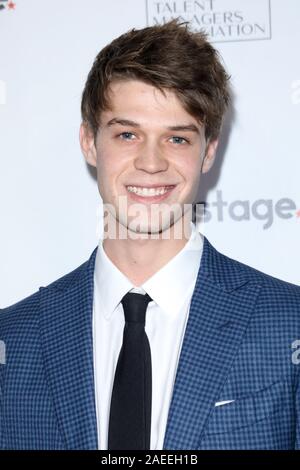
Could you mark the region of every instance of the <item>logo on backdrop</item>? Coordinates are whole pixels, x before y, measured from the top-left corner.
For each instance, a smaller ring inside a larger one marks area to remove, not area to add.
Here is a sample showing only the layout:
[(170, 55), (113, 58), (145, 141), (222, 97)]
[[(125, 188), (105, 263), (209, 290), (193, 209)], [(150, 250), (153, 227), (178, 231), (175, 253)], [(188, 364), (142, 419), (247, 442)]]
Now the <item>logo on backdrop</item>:
[(211, 42), (224, 42), (271, 39), (271, 25), (270, 0), (254, 0), (247, 2), (239, 0), (172, 0), (168, 1), (146, 0), (147, 25), (163, 24), (171, 19), (178, 18), (183, 21), (189, 21), (192, 29), (197, 31), (204, 30), (208, 33)]
[(16, 6), (16, 4), (11, 0), (0, 0), (0, 12), (6, 10), (14, 10)]
[(230, 219), (237, 222), (248, 222), (256, 219), (261, 221), (263, 230), (270, 228), (276, 219), (296, 219), (300, 224), (300, 208), (297, 208), (295, 201), (290, 198), (285, 197), (275, 201), (272, 199), (258, 199), (253, 201), (245, 200), (234, 200), (229, 202), (223, 198), (222, 190), (217, 190), (215, 200), (202, 203), (199, 200), (194, 208), (194, 220), (202, 220), (206, 223), (212, 220), (216, 220), (222, 222)]

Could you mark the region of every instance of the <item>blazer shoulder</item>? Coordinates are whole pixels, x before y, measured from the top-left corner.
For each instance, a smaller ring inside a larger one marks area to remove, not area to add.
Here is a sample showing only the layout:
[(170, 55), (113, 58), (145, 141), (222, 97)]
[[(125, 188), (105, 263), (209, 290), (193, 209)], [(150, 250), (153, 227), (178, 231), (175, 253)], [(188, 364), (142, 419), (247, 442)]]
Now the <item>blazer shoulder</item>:
[(89, 259), (69, 272), (45, 286), (41, 286), (38, 290), (22, 299), (4, 308), (0, 309), (0, 325), (1, 331), (10, 325), (16, 326), (16, 323), (22, 324), (25, 322), (30, 325), (30, 320), (36, 321), (35, 320), (39, 311), (40, 303), (40, 295), (41, 289), (50, 289), (63, 290), (73, 285), (79, 281), (93, 263), (97, 248), (95, 248)]
[(236, 260), (232, 260), (237, 266), (241, 270), (245, 271), (251, 280), (255, 280), (266, 287), (271, 289), (275, 289), (278, 291), (286, 292), (292, 295), (294, 295), (300, 299), (300, 286), (271, 275), (246, 264)]
[(233, 268), (243, 274), (243, 276), (253, 283), (261, 286), (261, 292), (259, 297), (260, 303), (264, 304), (266, 302), (278, 307), (276, 309), (278, 312), (280, 309), (285, 312), (289, 310), (293, 312), (293, 314), (297, 316), (300, 324), (300, 286), (273, 276), (246, 264), (240, 261), (234, 259), (224, 254), (219, 253), (223, 259), (223, 263), (227, 266), (228, 273)]
[(300, 286), (281, 279), (266, 273), (251, 266), (235, 259), (226, 254), (219, 251), (205, 238), (204, 250), (206, 255), (204, 260), (205, 264), (205, 271), (213, 278), (218, 280), (222, 278), (222, 282), (228, 283), (228, 279), (234, 275), (235, 276), (260, 285), (267, 289), (274, 290), (292, 295), (299, 299), (300, 297)]
[(69, 287), (73, 287), (77, 283), (85, 280), (88, 275), (88, 281), (93, 273), (96, 254), (98, 246), (93, 251), (88, 259), (71, 271), (62, 276), (46, 286), (41, 287), (43, 288), (52, 289), (62, 291), (69, 288)]
[(15, 324), (16, 320), (22, 322), (30, 317), (35, 316), (38, 310), (39, 306), (39, 290), (30, 295), (0, 310), (0, 322), (1, 332), (11, 324)]
[(255, 285), (259, 286), (259, 294), (257, 298), (255, 310), (252, 316), (253, 323), (259, 325), (264, 325), (265, 333), (270, 335), (280, 330), (282, 338), (288, 337), (293, 339), (300, 338), (300, 286), (275, 277), (239, 261), (222, 254), (222, 261), (227, 267), (225, 271), (230, 275), (232, 269), (236, 270), (243, 274), (241, 276), (249, 281), (248, 285)]

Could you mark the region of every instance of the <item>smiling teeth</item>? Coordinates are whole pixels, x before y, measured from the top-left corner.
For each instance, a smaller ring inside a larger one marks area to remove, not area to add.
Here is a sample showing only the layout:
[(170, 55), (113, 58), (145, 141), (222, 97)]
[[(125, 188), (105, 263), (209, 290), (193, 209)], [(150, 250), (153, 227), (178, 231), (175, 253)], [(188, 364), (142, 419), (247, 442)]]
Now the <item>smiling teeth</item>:
[(140, 188), (132, 186), (127, 186), (127, 190), (141, 196), (147, 197), (165, 194), (168, 190), (169, 189), (165, 187), (157, 188)]

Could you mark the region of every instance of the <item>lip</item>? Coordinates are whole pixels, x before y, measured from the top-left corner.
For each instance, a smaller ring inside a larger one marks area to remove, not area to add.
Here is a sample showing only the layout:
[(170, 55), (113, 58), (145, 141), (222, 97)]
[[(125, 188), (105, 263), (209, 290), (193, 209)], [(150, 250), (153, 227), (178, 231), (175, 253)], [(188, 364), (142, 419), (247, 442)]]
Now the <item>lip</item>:
[(154, 185), (150, 186), (146, 186), (126, 185), (128, 186), (145, 187), (150, 188), (161, 187), (166, 186), (164, 187), (170, 186), (170, 189), (165, 193), (161, 195), (153, 196), (148, 196), (148, 197), (136, 195), (138, 194), (131, 192), (129, 192), (126, 187), (126, 190), (128, 194), (131, 199), (137, 202), (144, 203), (150, 203), (159, 202), (169, 197), (169, 196), (175, 188), (178, 185), (158, 185), (154, 186)]
[(126, 187), (128, 186), (132, 186), (140, 188), (153, 188), (166, 187), (177, 186), (174, 184), (163, 184), (165, 183), (159, 184), (143, 184), (145, 185), (139, 184), (134, 184), (130, 183), (125, 185)]

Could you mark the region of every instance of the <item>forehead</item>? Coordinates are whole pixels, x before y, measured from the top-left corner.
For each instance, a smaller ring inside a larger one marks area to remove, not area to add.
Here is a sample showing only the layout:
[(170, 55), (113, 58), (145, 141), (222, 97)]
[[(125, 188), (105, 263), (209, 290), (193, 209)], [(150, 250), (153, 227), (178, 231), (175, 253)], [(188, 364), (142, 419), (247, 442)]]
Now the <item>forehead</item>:
[(117, 113), (129, 118), (140, 117), (144, 116), (147, 119), (166, 119), (175, 121), (184, 118), (197, 123), (197, 121), (184, 107), (174, 92), (168, 89), (163, 89), (163, 92), (153, 85), (140, 80), (135, 80), (116, 80), (111, 82), (108, 91), (109, 104), (111, 109), (102, 112), (102, 117), (108, 119)]

